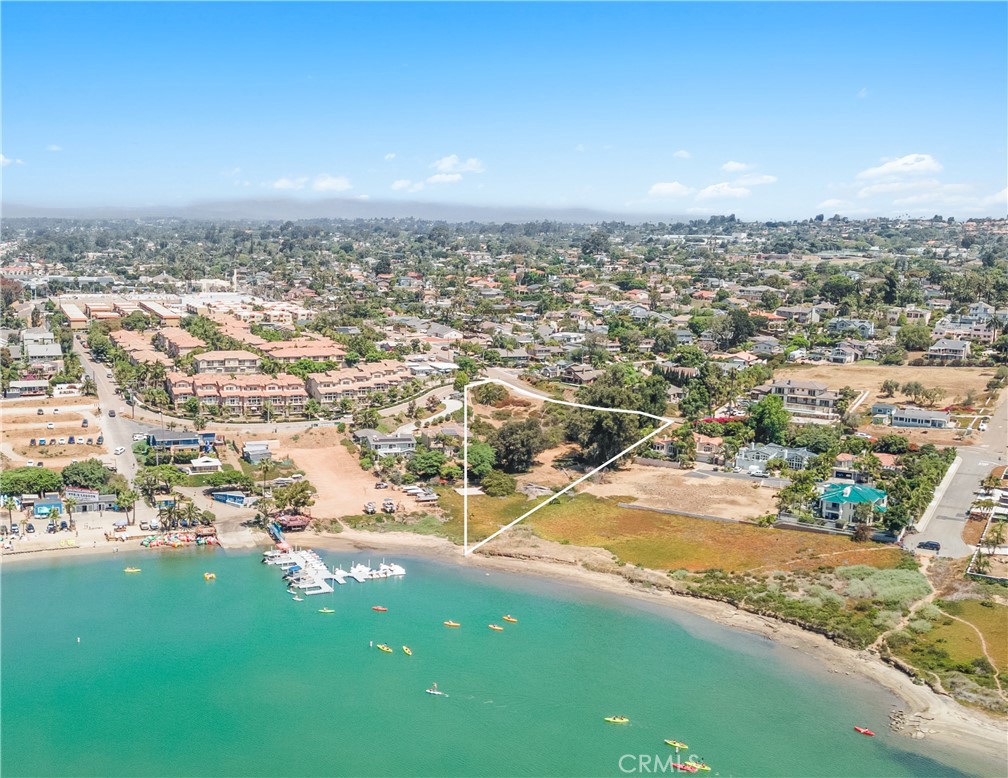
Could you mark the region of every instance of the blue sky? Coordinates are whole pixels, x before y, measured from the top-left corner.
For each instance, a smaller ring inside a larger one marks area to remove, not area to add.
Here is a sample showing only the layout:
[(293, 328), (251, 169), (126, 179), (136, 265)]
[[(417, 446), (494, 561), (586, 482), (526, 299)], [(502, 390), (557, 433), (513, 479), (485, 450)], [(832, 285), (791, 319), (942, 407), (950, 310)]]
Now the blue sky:
[(170, 205), (213, 199), (334, 197), (600, 209), (653, 214), (735, 213), (741, 218), (806, 218), (815, 214), (1003, 216), (1008, 210), (1008, 6), (1003, 3), (419, 4), (2, 3), (2, 168), (4, 201), (43, 206)]

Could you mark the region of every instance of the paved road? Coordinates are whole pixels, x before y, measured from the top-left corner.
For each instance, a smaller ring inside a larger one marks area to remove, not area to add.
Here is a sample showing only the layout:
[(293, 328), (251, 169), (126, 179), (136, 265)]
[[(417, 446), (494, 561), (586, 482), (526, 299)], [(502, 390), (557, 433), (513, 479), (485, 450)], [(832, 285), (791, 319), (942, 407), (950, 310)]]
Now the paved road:
[(941, 545), (940, 556), (960, 557), (972, 554), (974, 549), (963, 542), (961, 534), (966, 522), (967, 513), (982, 482), (994, 467), (1005, 463), (1008, 453), (1008, 401), (1002, 401), (992, 416), (986, 433), (973, 432), (974, 436), (979, 436), (977, 442), (970, 446), (960, 446), (957, 451), (962, 462), (924, 530), (908, 537), (908, 545), (915, 547), (919, 542), (927, 540), (938, 541)]
[[(448, 398), (444, 400), (445, 405), (445, 409), (423, 420), (425, 422), (434, 422), (448, 416), (464, 407), (462, 401)], [(417, 430), (417, 422), (409, 422), (396, 430), (396, 435), (411, 435)]]
[(551, 395), (541, 391), (526, 383), (519, 378), (521, 371), (496, 367), (486, 368), (485, 374), (487, 378), (492, 378), (504, 381), (542, 398), (551, 399)]

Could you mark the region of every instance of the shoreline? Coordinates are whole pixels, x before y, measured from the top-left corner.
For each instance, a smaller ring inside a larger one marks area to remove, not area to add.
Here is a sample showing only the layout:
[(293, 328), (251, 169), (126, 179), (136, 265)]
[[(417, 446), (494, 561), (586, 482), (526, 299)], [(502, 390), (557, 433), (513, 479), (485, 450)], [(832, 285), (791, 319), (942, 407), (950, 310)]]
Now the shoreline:
[[(912, 750), (911, 741), (923, 739), (974, 757), (992, 767), (1003, 767), (1008, 756), (1008, 722), (966, 707), (924, 685), (919, 685), (876, 653), (844, 647), (819, 634), (785, 622), (747, 612), (730, 603), (689, 596), (665, 589), (649, 588), (612, 573), (589, 569), (579, 554), (587, 554), (611, 564), (609, 553), (598, 549), (563, 546), (536, 538), (535, 548), (462, 557), (461, 548), (443, 537), (402, 532), (373, 532), (348, 528), (337, 534), (300, 533), (287, 539), (291, 544), (334, 552), (397, 552), (420, 556), (436, 562), (558, 581), (576, 588), (623, 597), (656, 606), (659, 611), (675, 610), (699, 616), (726, 628), (747, 631), (798, 651), (829, 673), (860, 676), (894, 694), (904, 704), (907, 728), (898, 733), (907, 739), (907, 750)], [(120, 546), (111, 544), (103, 546), (50, 549), (2, 555), (0, 567), (32, 560), (96, 558), (115, 555)], [(220, 546), (225, 552), (263, 550), (271, 545), (264, 535), (260, 545)]]

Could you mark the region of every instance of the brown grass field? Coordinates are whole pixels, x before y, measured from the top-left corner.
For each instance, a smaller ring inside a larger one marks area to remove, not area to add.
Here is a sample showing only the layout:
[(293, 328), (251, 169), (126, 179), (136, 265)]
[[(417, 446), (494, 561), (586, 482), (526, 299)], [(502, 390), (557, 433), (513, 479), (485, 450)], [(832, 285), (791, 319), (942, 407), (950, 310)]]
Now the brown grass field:
[[(727, 571), (805, 569), (867, 563), (879, 567), (894, 567), (902, 554), (899, 549), (868, 543), (854, 543), (846, 538), (759, 527), (731, 522), (720, 522), (619, 507), (616, 503), (631, 501), (628, 497), (599, 499), (586, 493), (570, 499), (561, 498), (525, 520), (537, 535), (552, 541), (607, 549), (624, 562), (655, 569), (696, 571), (717, 568)], [(478, 541), (535, 505), (522, 494), (506, 498), (470, 497), (470, 542)], [(452, 490), (442, 490), (441, 506), (451, 517), (444, 529), (454, 539), (460, 539), (462, 532), (462, 498)]]

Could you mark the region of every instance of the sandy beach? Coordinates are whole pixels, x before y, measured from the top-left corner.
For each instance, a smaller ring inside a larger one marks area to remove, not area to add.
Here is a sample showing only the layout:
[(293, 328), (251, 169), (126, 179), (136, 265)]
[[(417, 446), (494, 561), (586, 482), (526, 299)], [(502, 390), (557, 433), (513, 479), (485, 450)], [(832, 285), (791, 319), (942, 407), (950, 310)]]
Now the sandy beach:
[[(645, 601), (658, 607), (686, 611), (733, 629), (742, 629), (768, 638), (801, 653), (836, 674), (857, 675), (872, 680), (896, 695), (904, 704), (905, 726), (900, 733), (909, 740), (926, 738), (961, 752), (967, 752), (991, 765), (991, 775), (1000, 775), (1008, 755), (1008, 722), (965, 707), (923, 685), (916, 685), (908, 676), (883, 661), (877, 653), (849, 649), (799, 627), (743, 611), (730, 604), (683, 595), (654, 585), (659, 582), (667, 585), (669, 579), (659, 573), (630, 567), (618, 568), (608, 551), (553, 543), (518, 532), (487, 550), (464, 558), (459, 547), (442, 538), (403, 532), (371, 532), (346, 528), (339, 534), (318, 534), (311, 531), (288, 537), (294, 545), (338, 552), (408, 553), (421, 555), (443, 563), (553, 579), (568, 584)], [(3, 566), (30, 560), (84, 558), (138, 550), (133, 544), (106, 543), (91, 547), (60, 548), (2, 555)], [(252, 548), (245, 533), (242, 544), (224, 544), (226, 548)], [(262, 548), (269, 546), (266, 535), (254, 533)]]

